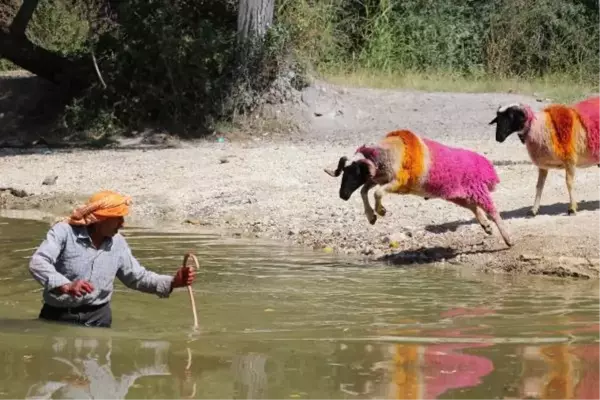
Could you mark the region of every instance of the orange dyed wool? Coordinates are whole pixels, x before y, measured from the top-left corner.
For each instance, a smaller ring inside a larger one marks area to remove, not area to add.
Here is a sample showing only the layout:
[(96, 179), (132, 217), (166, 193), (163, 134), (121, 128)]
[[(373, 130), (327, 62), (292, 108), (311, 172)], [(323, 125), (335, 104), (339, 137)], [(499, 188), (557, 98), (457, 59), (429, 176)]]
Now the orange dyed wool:
[(551, 132), (551, 139), (554, 152), (561, 160), (570, 160), (574, 158), (576, 150), (575, 147), (576, 140), (575, 133), (575, 127), (580, 124), (577, 114), (570, 108), (563, 105), (553, 105), (546, 108), (545, 111), (548, 116), (547, 125)]
[(392, 131), (386, 135), (386, 141), (390, 143), (394, 143), (394, 139), (399, 139), (402, 143), (393, 144), (397, 147), (396, 150), (402, 152), (402, 156), (401, 167), (397, 173), (396, 178), (398, 182), (397, 193), (408, 193), (414, 188), (418, 186), (419, 180), (425, 169), (423, 145), (417, 136), (413, 133), (407, 130)]

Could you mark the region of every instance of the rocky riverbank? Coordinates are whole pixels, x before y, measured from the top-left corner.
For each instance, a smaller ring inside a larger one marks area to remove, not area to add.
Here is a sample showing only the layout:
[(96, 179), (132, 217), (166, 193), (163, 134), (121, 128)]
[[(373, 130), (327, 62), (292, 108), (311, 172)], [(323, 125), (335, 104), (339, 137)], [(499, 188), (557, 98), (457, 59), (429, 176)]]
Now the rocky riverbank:
[[(0, 209), (36, 209), (59, 215), (69, 212), (75, 204), (99, 188), (111, 188), (132, 195), (134, 199), (132, 223), (180, 225), (186, 229), (212, 228), (225, 230), (231, 234), (274, 239), (325, 251), (338, 252), (399, 265), (434, 262), (464, 264), (492, 272), (515, 272), (597, 278), (599, 269), (599, 215), (598, 168), (577, 170), (575, 189), (580, 211), (576, 216), (567, 216), (568, 195), (563, 171), (551, 172), (546, 183), (539, 215), (533, 219), (525, 216), (533, 202), (537, 173), (516, 136), (501, 144), (494, 142), (494, 129), (488, 125), (499, 104), (525, 100), (539, 109), (546, 101), (509, 94), (426, 93), (342, 88), (321, 84), (306, 90), (288, 103), (273, 107), (273, 115), (292, 122), (301, 129), (298, 133), (273, 135), (267, 130), (242, 138), (215, 137), (195, 142), (172, 142), (169, 148), (141, 147), (98, 150), (58, 150), (43, 148), (28, 150), (0, 149), (0, 187), (17, 190), (0, 192)], [(339, 181), (322, 172), (324, 167), (333, 167), (341, 155), (351, 155), (360, 144), (377, 142), (388, 130), (407, 128), (444, 143), (476, 150), (494, 161), (501, 180), (494, 199), (516, 243), (514, 247), (507, 249), (496, 228), (491, 236), (486, 235), (468, 211), (440, 200), (428, 200), (406, 196), (387, 197), (384, 201), (389, 213), (371, 226), (363, 213), (360, 196), (355, 195), (347, 203), (338, 198)]]

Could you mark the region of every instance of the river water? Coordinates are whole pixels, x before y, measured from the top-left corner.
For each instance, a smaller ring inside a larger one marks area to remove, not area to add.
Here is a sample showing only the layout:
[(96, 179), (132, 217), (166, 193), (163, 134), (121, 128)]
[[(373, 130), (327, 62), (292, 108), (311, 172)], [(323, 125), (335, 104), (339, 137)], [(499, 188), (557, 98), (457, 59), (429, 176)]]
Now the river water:
[(142, 265), (158, 272), (171, 274), (181, 265), (183, 254), (191, 249), (203, 265), (193, 286), (201, 329), (195, 331), (187, 290), (176, 291), (167, 299), (132, 291), (116, 280), (112, 329), (84, 328), (39, 322), (37, 318), (41, 304), (40, 287), (27, 270), (28, 260), (50, 225), (32, 220), (0, 219), (0, 398), (395, 398), (599, 398), (599, 287), (598, 282), (475, 274), (471, 270), (352, 265), (328, 255), (267, 244), (224, 239), (211, 234), (163, 233), (133, 228), (122, 231)]

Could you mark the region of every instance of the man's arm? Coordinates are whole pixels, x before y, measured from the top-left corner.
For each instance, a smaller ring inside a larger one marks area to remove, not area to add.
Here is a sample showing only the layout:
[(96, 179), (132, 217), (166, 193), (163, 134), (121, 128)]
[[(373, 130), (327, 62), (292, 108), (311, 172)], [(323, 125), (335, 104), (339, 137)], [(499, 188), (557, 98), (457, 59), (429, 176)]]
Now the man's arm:
[(148, 270), (141, 266), (137, 259), (133, 256), (129, 247), (125, 244), (125, 248), (120, 268), (117, 272), (117, 277), (128, 287), (132, 289), (147, 293), (154, 293), (161, 297), (169, 297), (172, 290), (172, 285), (173, 277), (171, 276), (158, 274)]
[(56, 261), (62, 250), (67, 237), (67, 233), (64, 227), (59, 224), (55, 224), (48, 232), (45, 239), (32, 256), (29, 263), (29, 270), (35, 280), (43, 286), (47, 290), (51, 291), (66, 284), (71, 284), (70, 280), (56, 270), (55, 265)]

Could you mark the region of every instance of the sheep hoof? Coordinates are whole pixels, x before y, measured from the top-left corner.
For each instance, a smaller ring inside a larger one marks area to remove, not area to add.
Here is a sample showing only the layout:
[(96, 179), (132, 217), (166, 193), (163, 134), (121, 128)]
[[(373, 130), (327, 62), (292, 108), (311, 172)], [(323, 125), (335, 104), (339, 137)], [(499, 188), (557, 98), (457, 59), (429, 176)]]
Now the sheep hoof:
[(576, 210), (575, 210), (571, 208), (569, 208), (568, 211), (568, 215), (571, 216), (575, 216), (577, 214)]
[(387, 210), (382, 206), (378, 207), (376, 209), (377, 214), (378, 214), (383, 217), (386, 215)]
[(535, 217), (537, 215), (538, 211), (537, 209), (530, 209), (527, 214), (530, 217)]
[(372, 216), (368, 218), (370, 224), (373, 225), (375, 224), (377, 220), (377, 216), (376, 215), (372, 215)]

